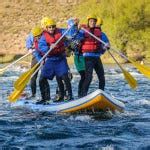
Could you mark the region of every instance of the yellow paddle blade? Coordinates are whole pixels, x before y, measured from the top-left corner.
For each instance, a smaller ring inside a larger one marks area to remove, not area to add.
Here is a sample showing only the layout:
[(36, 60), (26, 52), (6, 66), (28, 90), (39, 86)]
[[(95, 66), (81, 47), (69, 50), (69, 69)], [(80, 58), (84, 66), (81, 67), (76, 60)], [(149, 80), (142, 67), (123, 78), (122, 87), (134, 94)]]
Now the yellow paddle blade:
[(25, 81), (26, 83), (26, 79), (28, 81), (30, 78), (32, 74), (32, 72), (33, 71), (29, 70), (28, 71), (22, 74), (14, 83), (14, 88), (16, 89), (20, 89), (20, 87)]
[(132, 60), (133, 59), (128, 59), (140, 72), (148, 78), (150, 78), (150, 67), (143, 65), (139, 64), (139, 63)]
[(38, 64), (36, 64), (36, 65), (21, 75), (14, 83), (14, 87), (19, 90), (23, 85), (24, 87), (24, 84), (27, 84), (30, 79), (30, 77), (31, 77), (33, 73), (36, 69), (38, 66)]
[(19, 90), (15, 89), (8, 98), (9, 100), (9, 102), (13, 103), (17, 101), (17, 100), (21, 95), (21, 94), (23, 91), (25, 87)]
[(21, 89), (28, 84), (29, 81), (32, 75), (32, 73), (29, 77), (28, 75), (28, 79), (27, 77), (23, 82), (22, 80), (21, 84), (18, 84), (15, 88), (16, 90), (20, 90)]
[(124, 69), (122, 67), (122, 71), (124, 75), (124, 76), (128, 83), (131, 87), (131, 88), (135, 89), (137, 86), (137, 82), (133, 76), (128, 72)]
[(108, 52), (112, 57), (118, 66), (119, 66), (123, 73), (125, 78), (130, 86), (131, 86), (131, 88), (135, 89), (137, 86), (137, 82), (134, 77), (121, 66), (121, 65), (112, 54), (109, 50)]
[(25, 88), (27, 84), (30, 79), (30, 78), (34, 72), (37, 68), (39, 64), (36, 64), (35, 66), (30, 69), (26, 72), (22, 74), (14, 84), (15, 89), (8, 98), (10, 102), (16, 102), (17, 100), (21, 95), (21, 94)]

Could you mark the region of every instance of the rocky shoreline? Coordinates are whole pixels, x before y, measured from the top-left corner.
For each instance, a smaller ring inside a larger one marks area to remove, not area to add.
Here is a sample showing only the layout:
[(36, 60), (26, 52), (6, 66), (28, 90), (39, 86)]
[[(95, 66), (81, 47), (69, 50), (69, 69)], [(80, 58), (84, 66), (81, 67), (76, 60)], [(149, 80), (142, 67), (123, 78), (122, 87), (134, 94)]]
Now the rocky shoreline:
[[(0, 64), (10, 63), (18, 59), (24, 55), (26, 54), (6, 54), (2, 53), (4, 54), (0, 54)], [(113, 64), (115, 63), (113, 59), (107, 54), (106, 54), (101, 57), (103, 58), (101, 58), (103, 63), (106, 64)], [(119, 61), (119, 62), (124, 64), (127, 63), (128, 63), (128, 62), (121, 58), (117, 56), (114, 57)], [(31, 56), (29, 56), (22, 61), (20, 62), (25, 63), (30, 63), (31, 59)], [(70, 57), (66, 59), (68, 59), (68, 63), (71, 64), (73, 63), (73, 56)], [(142, 63), (145, 62), (143, 63), (147, 63), (149, 64), (150, 62), (147, 60), (137, 60), (137, 61)]]

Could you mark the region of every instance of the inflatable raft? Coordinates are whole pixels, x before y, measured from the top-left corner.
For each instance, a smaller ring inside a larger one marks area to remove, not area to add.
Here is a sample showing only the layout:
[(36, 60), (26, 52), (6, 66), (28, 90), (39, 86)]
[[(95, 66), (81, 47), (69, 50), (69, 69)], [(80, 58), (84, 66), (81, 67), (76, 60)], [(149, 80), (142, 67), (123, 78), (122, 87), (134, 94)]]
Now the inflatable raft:
[(90, 112), (107, 111), (109, 110), (113, 112), (118, 111), (122, 113), (125, 107), (124, 103), (110, 96), (103, 91), (99, 89), (95, 91), (82, 98), (77, 99), (66, 102), (51, 102), (48, 105), (36, 104), (36, 102), (31, 100), (21, 100), (17, 102), (14, 104), (12, 105), (26, 107), (33, 110), (46, 111), (48, 111), (54, 113), (67, 113), (86, 112)]

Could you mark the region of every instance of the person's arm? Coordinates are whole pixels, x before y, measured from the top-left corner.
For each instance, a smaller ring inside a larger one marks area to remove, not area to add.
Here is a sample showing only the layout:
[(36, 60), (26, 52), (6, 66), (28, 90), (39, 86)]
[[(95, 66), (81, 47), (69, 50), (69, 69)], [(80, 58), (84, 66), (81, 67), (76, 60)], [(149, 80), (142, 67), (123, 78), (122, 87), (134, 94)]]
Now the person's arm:
[(101, 39), (101, 40), (107, 44), (104, 44), (106, 45), (102, 44), (103, 46), (104, 47), (102, 48), (106, 50), (110, 48), (110, 43), (108, 38), (106, 34), (102, 32)]
[(46, 42), (46, 40), (44, 36), (41, 36), (38, 42), (38, 50), (35, 50), (33, 53), (33, 54), (37, 61), (41, 61), (40, 60), (43, 56), (49, 49), (49, 47)]
[(109, 40), (105, 33), (102, 32), (101, 39), (102, 41), (106, 43), (107, 44), (100, 44), (102, 45), (101, 54), (103, 54), (107, 51), (105, 50), (109, 50), (110, 46)]
[(26, 41), (26, 47), (29, 51), (33, 51), (34, 47), (33, 44), (34, 46), (34, 38), (32, 34), (30, 33), (27, 38)]
[(38, 45), (39, 49), (42, 53), (46, 53), (49, 49), (48, 43), (47, 43), (44, 35), (43, 34), (39, 40)]
[(32, 53), (36, 60), (39, 62), (42, 57), (42, 55), (37, 51), (35, 51)]

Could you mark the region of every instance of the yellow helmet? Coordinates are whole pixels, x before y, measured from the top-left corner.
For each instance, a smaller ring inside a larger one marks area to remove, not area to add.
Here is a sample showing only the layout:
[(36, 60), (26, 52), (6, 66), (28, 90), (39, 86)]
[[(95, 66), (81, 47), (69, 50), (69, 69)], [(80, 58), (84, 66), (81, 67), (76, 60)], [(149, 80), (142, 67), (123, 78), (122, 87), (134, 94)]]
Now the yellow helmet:
[(99, 26), (103, 25), (103, 21), (102, 18), (97, 18), (97, 22), (96, 25)]
[(97, 16), (94, 14), (89, 14), (91, 15), (87, 16), (87, 20), (91, 19), (95, 19), (97, 22)]
[(41, 21), (41, 27), (44, 28), (47, 21), (48, 20), (51, 18), (47, 17), (43, 17)]
[(42, 30), (40, 27), (37, 26), (35, 27), (31, 30), (31, 34), (32, 33), (34, 37), (41, 35), (43, 31)]
[(51, 26), (56, 25), (56, 24), (55, 20), (50, 18), (47, 22), (47, 26)]
[(42, 28), (46, 28), (48, 26), (56, 25), (56, 22), (52, 19), (48, 17), (44, 17), (41, 21), (41, 24)]

